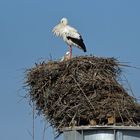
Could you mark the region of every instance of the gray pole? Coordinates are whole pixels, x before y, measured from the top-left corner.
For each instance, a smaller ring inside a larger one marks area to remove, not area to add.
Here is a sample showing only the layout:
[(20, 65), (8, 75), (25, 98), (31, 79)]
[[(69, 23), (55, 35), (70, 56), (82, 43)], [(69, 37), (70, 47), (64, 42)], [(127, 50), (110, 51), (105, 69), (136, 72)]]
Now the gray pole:
[(70, 128), (65, 128), (64, 131), (64, 140), (140, 140), (140, 127), (134, 126), (136, 127), (128, 126), (99, 126), (95, 127), (81, 126), (82, 127)]

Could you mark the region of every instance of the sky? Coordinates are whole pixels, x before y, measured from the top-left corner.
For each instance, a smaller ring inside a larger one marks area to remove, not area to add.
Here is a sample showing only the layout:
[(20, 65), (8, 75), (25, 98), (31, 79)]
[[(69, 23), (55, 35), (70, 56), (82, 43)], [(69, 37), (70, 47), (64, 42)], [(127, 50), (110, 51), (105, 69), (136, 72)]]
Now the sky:
[[(77, 29), (81, 33), (87, 48), (87, 54), (76, 48), (73, 48), (73, 56), (82, 55), (88, 55), (92, 54), (101, 57), (116, 57), (119, 61), (140, 69), (140, 4), (140, 0), (69, 0), (71, 1), (62, 0), (0, 0), (0, 97), (0, 139), (7, 140), (11, 139), (16, 140), (31, 140), (32, 126), (32, 110), (27, 99), (22, 98), (29, 93), (23, 88), (26, 77), (25, 71), (35, 65), (33, 64), (52, 58), (53, 60), (60, 59), (68, 49), (67, 45), (60, 39), (53, 36), (52, 29), (55, 25), (59, 23), (60, 19), (64, 17), (68, 18), (69, 24)], [(133, 68), (123, 68), (123, 74), (127, 78), (128, 82), (136, 97), (140, 99), (140, 88), (139, 84), (140, 80), (140, 70)], [(43, 117), (36, 115), (35, 122), (35, 140), (42, 140), (45, 121)], [(45, 134), (45, 140), (54, 140), (53, 131), (48, 125)], [(63, 140), (63, 135), (58, 138), (58, 140)]]

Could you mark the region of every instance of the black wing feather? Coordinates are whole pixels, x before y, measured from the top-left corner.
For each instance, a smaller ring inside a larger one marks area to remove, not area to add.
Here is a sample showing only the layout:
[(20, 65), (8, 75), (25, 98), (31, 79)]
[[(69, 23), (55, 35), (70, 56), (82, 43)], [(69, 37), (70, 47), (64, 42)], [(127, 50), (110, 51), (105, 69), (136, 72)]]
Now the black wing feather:
[(76, 44), (85, 52), (86, 52), (86, 47), (81, 36), (80, 35), (80, 39), (75, 38), (68, 36), (67, 37), (68, 41), (69, 39)]

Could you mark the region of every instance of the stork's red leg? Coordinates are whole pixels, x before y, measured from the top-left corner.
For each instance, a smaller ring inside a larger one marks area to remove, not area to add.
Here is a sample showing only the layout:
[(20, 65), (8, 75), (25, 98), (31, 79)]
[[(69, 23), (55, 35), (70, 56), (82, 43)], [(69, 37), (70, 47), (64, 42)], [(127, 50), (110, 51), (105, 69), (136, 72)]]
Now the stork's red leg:
[(70, 60), (72, 57), (72, 47), (70, 46), (69, 45), (70, 49)]

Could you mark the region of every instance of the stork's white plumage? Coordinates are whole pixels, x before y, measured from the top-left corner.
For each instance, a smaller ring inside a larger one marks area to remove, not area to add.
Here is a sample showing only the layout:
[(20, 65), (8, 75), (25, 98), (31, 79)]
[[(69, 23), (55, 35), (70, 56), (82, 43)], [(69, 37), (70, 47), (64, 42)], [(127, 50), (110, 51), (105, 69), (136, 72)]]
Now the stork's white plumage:
[(66, 53), (62, 58), (61, 61), (66, 61), (70, 59), (70, 52), (69, 51), (67, 52)]
[(52, 31), (55, 35), (62, 38), (68, 45), (70, 49), (70, 59), (72, 56), (72, 46), (75, 46), (81, 49), (85, 52), (86, 52), (86, 48), (81, 35), (80, 35), (76, 29), (68, 25), (68, 20), (66, 18), (62, 18), (59, 24), (54, 27)]

